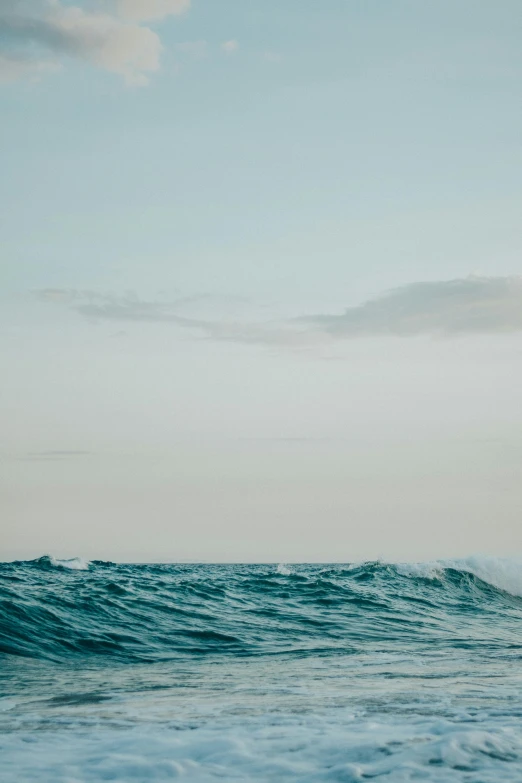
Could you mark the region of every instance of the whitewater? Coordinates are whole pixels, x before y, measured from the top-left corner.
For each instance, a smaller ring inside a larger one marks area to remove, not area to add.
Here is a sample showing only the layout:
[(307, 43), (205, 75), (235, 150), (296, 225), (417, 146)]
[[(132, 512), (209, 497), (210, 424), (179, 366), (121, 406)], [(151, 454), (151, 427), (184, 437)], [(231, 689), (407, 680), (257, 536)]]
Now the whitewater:
[(522, 780), (522, 565), (518, 561), (486, 558), (411, 564), (376, 563), (320, 565), (119, 564), (78, 559), (60, 560), (46, 556), (34, 561), (0, 563), (0, 779), (5, 783), (78, 783), (96, 781), (253, 781), (351, 782), (372, 780), (489, 783)]

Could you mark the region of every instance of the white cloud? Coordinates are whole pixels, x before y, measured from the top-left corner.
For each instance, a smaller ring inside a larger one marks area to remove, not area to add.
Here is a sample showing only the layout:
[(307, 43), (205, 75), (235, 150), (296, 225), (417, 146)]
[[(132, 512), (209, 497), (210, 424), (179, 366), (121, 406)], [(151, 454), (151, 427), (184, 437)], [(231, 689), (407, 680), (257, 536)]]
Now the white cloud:
[(66, 52), (113, 72), (121, 74), (129, 84), (147, 84), (146, 72), (158, 71), (161, 45), (158, 35), (148, 28), (133, 24), (122, 23), (117, 19), (107, 14), (88, 14), (76, 7), (67, 8), (56, 6), (57, 10), (51, 14), (48, 24), (62, 36), (63, 47)]
[(44, 0), (40, 3), (29, 0), (11, 0), (0, 11), (0, 80), (9, 81), (37, 75), (46, 70), (56, 69), (65, 56), (75, 58), (122, 76), (128, 84), (142, 85), (147, 83), (149, 74), (158, 70), (160, 66), (161, 40), (155, 31), (138, 23), (142, 19), (160, 19), (170, 14), (178, 14), (190, 7), (188, 0), (120, 0), (111, 6), (115, 12), (87, 11), (78, 6), (62, 4), (59, 0)]
[(222, 43), (220, 48), (227, 54), (232, 54), (238, 50), (239, 44), (237, 40), (233, 39)]

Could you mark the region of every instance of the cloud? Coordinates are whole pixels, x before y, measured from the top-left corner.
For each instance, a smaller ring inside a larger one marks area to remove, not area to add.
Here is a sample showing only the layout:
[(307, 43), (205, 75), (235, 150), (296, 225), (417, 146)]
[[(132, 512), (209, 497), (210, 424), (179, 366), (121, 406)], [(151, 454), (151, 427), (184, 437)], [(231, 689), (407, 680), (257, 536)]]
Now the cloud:
[(122, 76), (129, 85), (143, 85), (148, 83), (148, 75), (159, 69), (162, 46), (158, 34), (148, 27), (138, 24), (143, 19), (160, 19), (170, 14), (180, 13), (189, 7), (187, 0), (118, 0), (108, 6), (109, 11), (87, 11), (78, 6), (62, 4), (59, 0), (7, 0), (0, 12), (0, 80), (6, 82), (30, 76), (34, 77), (60, 66), (64, 58), (74, 58)]
[(297, 345), (310, 340), (304, 329), (296, 325), (291, 327), (287, 324), (265, 324), (242, 322), (207, 320), (200, 318), (187, 317), (179, 314), (186, 302), (193, 300), (182, 299), (172, 302), (148, 301), (140, 300), (134, 297), (106, 297), (100, 296), (95, 298), (91, 296), (90, 301), (78, 301), (73, 308), (80, 314), (94, 321), (106, 320), (119, 322), (168, 323), (197, 333), (210, 340), (253, 344), (276, 345)]
[(248, 344), (256, 344), (272, 346), (303, 346), (324, 339), (321, 335), (311, 335), (308, 328), (297, 322), (254, 322), (223, 320), (207, 320), (203, 318), (189, 317), (182, 314), (186, 305), (192, 305), (198, 301), (204, 301), (209, 297), (184, 297), (174, 301), (143, 300), (132, 294), (121, 296), (110, 294), (102, 294), (88, 290), (48, 288), (35, 292), (38, 299), (45, 302), (67, 305), (79, 314), (93, 322), (107, 321), (123, 323), (164, 323), (188, 330), (212, 340)]
[(60, 461), (77, 458), (79, 457), (90, 456), (94, 453), (86, 450), (72, 450), (46, 450), (42, 451), (28, 452), (19, 457), (20, 460), (25, 461)]
[(124, 17), (136, 21), (144, 21), (159, 20), (171, 15), (178, 15), (188, 11), (192, 0), (117, 0), (116, 4), (116, 8), (119, 14)]
[(87, 302), (107, 299), (107, 296), (102, 296), (97, 292), (87, 289), (55, 288), (45, 288), (34, 292), (37, 299), (46, 302), (52, 302), (66, 304), (70, 304), (76, 301), (87, 301)]
[(314, 315), (280, 321), (210, 320), (183, 315), (183, 308), (197, 299), (192, 297), (171, 301), (142, 300), (132, 294), (121, 296), (102, 294), (86, 290), (62, 289), (47, 289), (37, 292), (38, 298), (44, 301), (68, 305), (81, 315), (93, 321), (149, 323), (167, 323), (199, 334), (211, 340), (272, 346), (304, 347), (333, 340), (375, 336), (395, 336), (487, 334), (498, 334), (522, 331), (522, 277), (470, 278), (447, 281), (415, 283), (396, 289), (356, 307), (349, 308), (339, 315)]
[(239, 47), (238, 41), (234, 39), (222, 43), (221, 48), (226, 54), (230, 55), (237, 51)]
[(391, 291), (378, 298), (348, 309), (341, 315), (317, 315), (301, 319), (313, 329), (318, 329), (336, 338), (351, 338), (361, 336), (385, 335), (408, 336), (427, 334), (451, 335), (484, 333), (495, 334), (522, 331), (522, 277), (473, 277), (444, 281), (414, 283)]

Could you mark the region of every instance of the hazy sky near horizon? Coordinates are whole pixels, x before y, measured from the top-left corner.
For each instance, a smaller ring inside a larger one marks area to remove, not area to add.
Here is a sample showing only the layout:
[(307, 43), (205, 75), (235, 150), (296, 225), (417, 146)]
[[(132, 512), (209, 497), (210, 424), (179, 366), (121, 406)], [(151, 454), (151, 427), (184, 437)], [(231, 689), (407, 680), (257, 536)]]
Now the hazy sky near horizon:
[(355, 560), (365, 558), (424, 559), (477, 553), (522, 555), (522, 231), (522, 53), (520, 0), (386, 0), (191, 0), (4, 0), (0, 9), (0, 90), (1, 132), (0, 407), (0, 560), (53, 555), (122, 560)]

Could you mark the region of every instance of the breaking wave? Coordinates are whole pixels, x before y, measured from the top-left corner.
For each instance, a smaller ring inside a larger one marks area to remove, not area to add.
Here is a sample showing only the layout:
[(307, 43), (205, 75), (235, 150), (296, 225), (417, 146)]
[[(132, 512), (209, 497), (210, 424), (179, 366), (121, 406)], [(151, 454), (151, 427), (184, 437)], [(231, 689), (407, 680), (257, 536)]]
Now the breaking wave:
[(31, 561), (0, 564), (0, 652), (12, 655), (49, 659), (96, 656), (122, 660), (148, 662), (204, 654), (247, 656), (267, 654), (332, 655), (388, 645), (393, 638), (410, 648), (465, 646), (521, 646), (522, 564), (512, 560), (481, 558), (413, 564), (374, 562), (346, 565), (132, 565), (74, 559), (60, 560), (47, 556)]
[(62, 559), (62, 560), (55, 558), (51, 556), (47, 556), (41, 559), (43, 560), (47, 559), (50, 565), (57, 568), (64, 568), (74, 570), (87, 570), (89, 567), (89, 562), (81, 558)]

